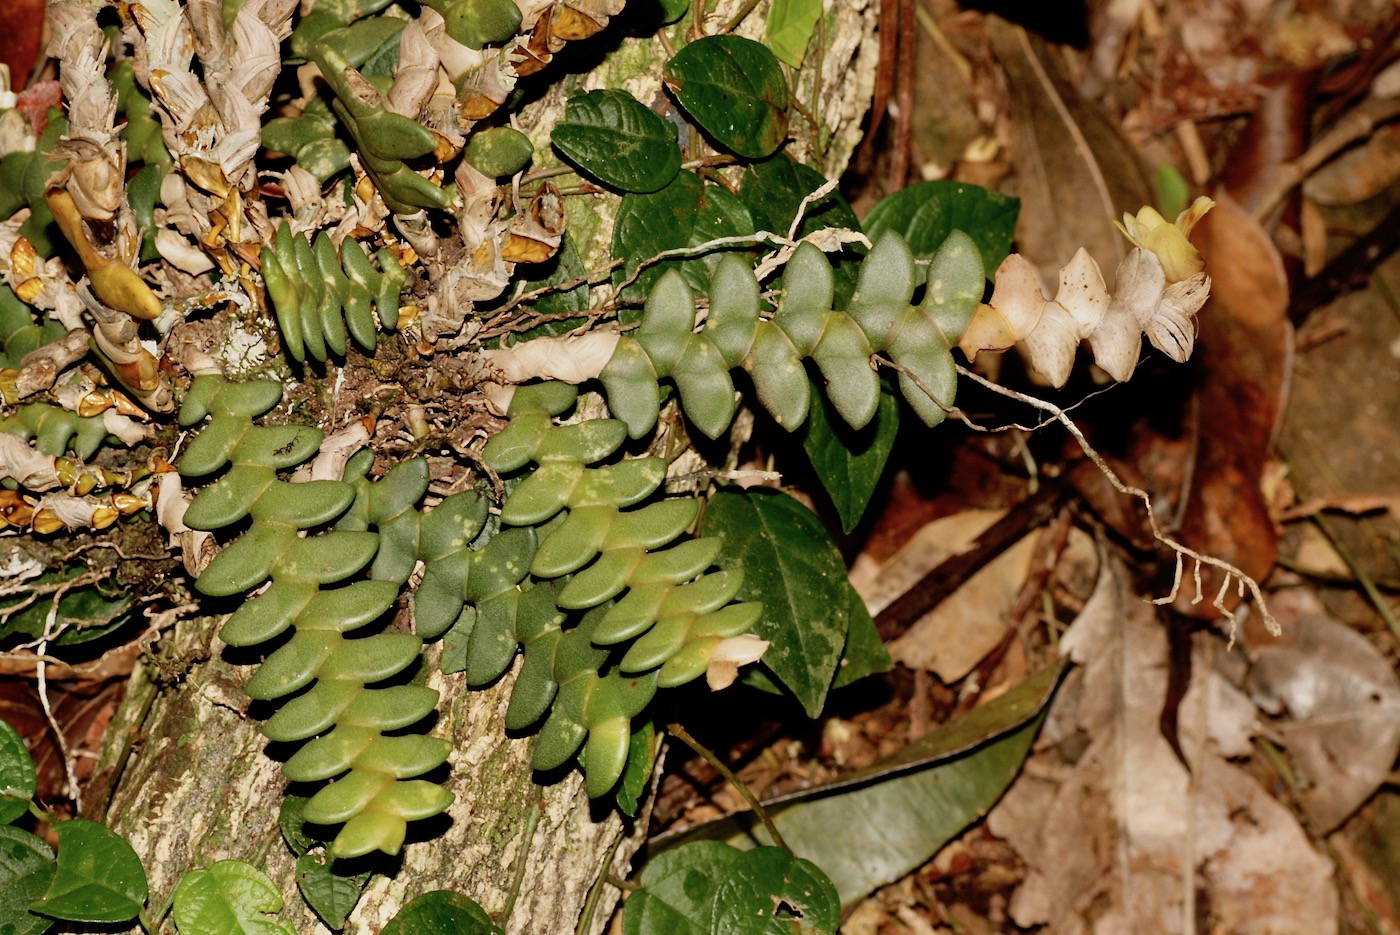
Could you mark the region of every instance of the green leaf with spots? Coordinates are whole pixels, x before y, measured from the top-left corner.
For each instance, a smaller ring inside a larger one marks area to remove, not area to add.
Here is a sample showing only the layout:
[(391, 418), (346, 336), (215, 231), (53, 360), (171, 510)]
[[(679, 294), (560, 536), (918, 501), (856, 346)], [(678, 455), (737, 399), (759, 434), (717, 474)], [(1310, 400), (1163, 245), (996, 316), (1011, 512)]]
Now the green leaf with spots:
[[(929, 260), (953, 230), (963, 230), (979, 248), (986, 270), (993, 271), (1009, 253), (1020, 204), (1018, 199), (970, 184), (948, 181), (928, 181), (911, 185), (884, 198), (871, 209), (864, 221), (865, 232), (874, 242), (887, 230), (894, 230), (904, 237), (916, 259)], [(917, 281), (922, 283), (926, 275), (926, 266), (917, 267)]]
[[(632, 276), (643, 262), (667, 250), (696, 246), (723, 237), (740, 236), (752, 233), (755, 229), (749, 211), (737, 197), (721, 186), (703, 183), (693, 172), (680, 172), (670, 184), (657, 192), (624, 196), (615, 221), (611, 255), (625, 259), (625, 265), (614, 273), (614, 282), (620, 284)], [(720, 254), (716, 251), (695, 259), (671, 259), (649, 265), (637, 277), (636, 282), (621, 292), (624, 301), (640, 302), (667, 269), (679, 269), (693, 290), (702, 295), (707, 294), (711, 274)], [(639, 320), (641, 308), (623, 309), (619, 317), (624, 323)]]
[(775, 152), (786, 138), (789, 95), (781, 64), (770, 49), (757, 41), (733, 35), (717, 35), (704, 37), (683, 47), (665, 67), (664, 78), (687, 113), (719, 146), (746, 158), (763, 158)]
[(179, 931), (185, 935), (203, 935), (210, 932), (225, 935), (295, 935), (293, 923), (276, 919), (271, 916), (282, 909), (284, 901), (277, 888), (265, 873), (245, 862), (236, 860), (221, 860), (204, 869), (190, 871), (182, 877), (173, 894), (172, 915)]
[(331, 858), (322, 855), (308, 853), (300, 856), (296, 862), (295, 876), (298, 888), (304, 900), (329, 929), (337, 932), (344, 927), (349, 915), (355, 908), (371, 875), (368, 871), (352, 875), (335, 872)]
[(28, 906), (42, 896), (55, 872), (54, 855), (46, 843), (33, 834), (4, 824), (0, 829), (0, 931), (12, 935), (37, 935), (48, 930), (54, 923), (51, 919), (33, 913)]
[(448, 890), (439, 890), (423, 894), (403, 906), (382, 931), (382, 935), (441, 935), (446, 932), (455, 935), (503, 935), (502, 930), (491, 922), (490, 918), (478, 904), (464, 895)]
[(835, 887), (817, 865), (779, 847), (759, 847), (744, 853), (730, 865), (716, 892), (713, 931), (727, 935), (826, 935), (835, 935), (840, 919), (840, 904)]
[(38, 913), (69, 921), (117, 923), (131, 921), (141, 912), (148, 895), (147, 879), (136, 853), (124, 839), (104, 826), (83, 818), (57, 823), (53, 829), (59, 840), (58, 868), (44, 896), (30, 907)]
[(654, 192), (670, 183), (680, 170), (681, 156), (674, 126), (626, 91), (607, 89), (578, 94), (568, 100), (564, 117), (552, 130), (552, 143), (568, 161), (607, 187), (623, 192)]
[(666, 851), (647, 861), (639, 877), (640, 889), (633, 893), (624, 904), (622, 921), (623, 935), (710, 935), (714, 931), (714, 897), (730, 868), (742, 853), (730, 845), (714, 841), (697, 841)]
[(770, 488), (743, 490), (725, 489), (716, 494), (708, 504), (697, 534), (725, 540), (718, 564), (728, 569), (742, 569), (745, 581), (735, 600), (763, 602), (764, 613), (754, 632), (771, 643), (761, 663), (794, 694), (810, 717), (819, 716), (846, 642), (850, 616), (846, 570), (841, 555), (816, 516), (798, 501)]
[(36, 791), (36, 772), (32, 758), (21, 736), (8, 722), (0, 720), (0, 825), (7, 825), (25, 814)]
[(839, 689), (867, 676), (889, 671), (893, 666), (893, 661), (881, 638), (874, 622), (864, 601), (854, 587), (848, 587), (847, 598), (850, 620), (847, 638), (840, 663), (832, 684), (832, 689)]
[(882, 388), (875, 417), (861, 429), (853, 429), (837, 415), (833, 407), (813, 382), (808, 420), (799, 430), (804, 448), (817, 475), (835, 507), (845, 532), (851, 532), (859, 522), (879, 483), (898, 431), (900, 416), (900, 404), (887, 387)]
[[(750, 212), (756, 229), (786, 235), (803, 201), (828, 182), (815, 168), (794, 161), (783, 152), (770, 158), (746, 167), (740, 187), (739, 196)], [(806, 204), (797, 234), (799, 238), (825, 228), (844, 228), (860, 232), (861, 225), (849, 203), (839, 192), (833, 191)], [(856, 287), (862, 248), (828, 256), (835, 274), (834, 308), (845, 309)]]

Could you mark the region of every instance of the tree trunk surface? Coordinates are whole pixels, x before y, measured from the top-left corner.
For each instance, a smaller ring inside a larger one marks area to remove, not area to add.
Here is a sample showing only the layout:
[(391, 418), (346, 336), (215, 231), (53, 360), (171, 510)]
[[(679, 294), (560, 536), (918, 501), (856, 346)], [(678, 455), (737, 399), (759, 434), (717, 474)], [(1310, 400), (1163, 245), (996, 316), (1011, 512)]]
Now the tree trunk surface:
[[(624, 878), (646, 834), (646, 813), (629, 822), (607, 803), (590, 803), (577, 768), (542, 787), (529, 766), (533, 736), (507, 737), (503, 725), (513, 672), (485, 690), (469, 690), (462, 675), (441, 675), (434, 648), (424, 659), (428, 685), (442, 693), (434, 734), (454, 742), (444, 779), (457, 798), (444, 817), (411, 824), (401, 858), (356, 866), (376, 871), (343, 931), (376, 934), (404, 903), (428, 890), (451, 889), (473, 898), (511, 934), (562, 935), (576, 931), (591, 888), (601, 885), (588, 935), (602, 932), (621, 895), (615, 887), (598, 884), (608, 872)], [(243, 690), (249, 668), (228, 658), (216, 635), (222, 618), (196, 617), (181, 621), (163, 638), (159, 655), (137, 669), (115, 718), (85, 806), (85, 816), (106, 822), (130, 841), (149, 873), (151, 912), (163, 908), (183, 873), (228, 858), (244, 860), (268, 873), (287, 904), (281, 915), (299, 933), (327, 933), (297, 892), (293, 856), (281, 838), (277, 819), (287, 788), (279, 762), (290, 754), (262, 737)], [(789, 73), (793, 93), (821, 123), (815, 127), (794, 122), (788, 153), (833, 177), (841, 173), (855, 148), (872, 91), (878, 50), (873, 40), (879, 3), (874, 0), (828, 0), (818, 44), (800, 69)], [(563, 111), (567, 87), (625, 87), (645, 103), (661, 93), (662, 45), (648, 38), (624, 40), (578, 83), (560, 81), (516, 118), (519, 125), (548, 153), (548, 130)], [(569, 228), (588, 268), (599, 267), (608, 258), (616, 196), (569, 200)], [(762, 39), (769, 2), (750, 11), (736, 33)], [(706, 22), (726, 23), (744, 5), (743, 0), (719, 0)], [(499, 918), (514, 895), (509, 919)], [(161, 931), (175, 930), (167, 915)]]
[[(183, 873), (225, 858), (241, 859), (264, 870), (280, 887), (288, 907), (282, 914), (299, 933), (328, 932), (303, 903), (295, 883), (294, 860), (281, 838), (277, 819), (287, 788), (275, 747), (259, 733), (259, 721), (246, 715), (245, 669), (224, 659), (224, 644), (212, 635), (218, 618), (198, 618), (182, 623), (156, 664), (135, 674), (108, 736), (129, 742), (129, 753), (114, 744), (100, 765), (92, 787), (116, 786), (103, 815), (104, 796), (96, 796), (87, 808), (129, 840), (148, 870), (152, 907), (163, 906)], [(426, 683), (443, 693), (434, 734), (453, 740), (450, 783), (458, 798), (445, 817), (413, 824), (401, 859), (354, 863), (355, 868), (377, 870), (344, 931), (377, 933), (405, 902), (427, 891), (449, 888), (473, 897), (496, 918), (514, 892), (518, 895), (505, 930), (509, 933), (573, 933), (589, 890), (608, 867), (623, 875), (646, 829), (604, 806), (591, 806), (576, 769), (549, 786), (536, 785), (529, 765), (532, 737), (508, 738), (502, 726), (513, 675), (482, 691), (468, 690), (463, 677), (434, 671)], [(589, 931), (600, 931), (619, 895), (608, 887)]]

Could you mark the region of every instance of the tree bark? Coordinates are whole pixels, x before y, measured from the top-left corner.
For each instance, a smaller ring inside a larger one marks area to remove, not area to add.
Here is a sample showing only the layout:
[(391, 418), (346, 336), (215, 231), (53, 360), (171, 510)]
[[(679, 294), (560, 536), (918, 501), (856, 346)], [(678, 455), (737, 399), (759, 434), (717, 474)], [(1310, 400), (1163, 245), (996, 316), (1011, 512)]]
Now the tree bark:
[[(183, 873), (226, 857), (244, 860), (264, 870), (281, 888), (288, 907), (282, 914), (299, 933), (327, 932), (304, 904), (295, 886), (293, 857), (281, 839), (276, 818), (287, 788), (273, 746), (259, 732), (259, 722), (246, 714), (245, 667), (231, 664), (214, 632), (219, 620), (205, 617), (184, 622), (157, 661), (136, 673), (108, 736), (130, 742), (129, 752), (114, 744), (98, 767), (90, 810), (129, 840), (147, 867), (153, 908), (163, 905)], [(531, 738), (508, 738), (502, 726), (513, 675), (482, 691), (469, 691), (461, 675), (443, 676), (429, 658), (429, 684), (443, 694), (435, 734), (453, 740), (450, 783), (458, 798), (445, 817), (413, 824), (400, 862), (382, 858), (356, 867), (378, 870), (349, 921), (346, 932), (378, 932), (404, 902), (433, 889), (453, 889), (475, 898), (494, 918), (517, 893), (507, 933), (573, 932), (590, 888), (610, 866), (622, 875), (640, 842), (645, 822), (627, 822), (617, 812), (590, 805), (577, 770), (549, 786), (536, 785), (529, 765)], [(615, 892), (596, 913), (592, 931), (599, 931), (617, 898)], [(116, 786), (108, 804), (100, 790)]]

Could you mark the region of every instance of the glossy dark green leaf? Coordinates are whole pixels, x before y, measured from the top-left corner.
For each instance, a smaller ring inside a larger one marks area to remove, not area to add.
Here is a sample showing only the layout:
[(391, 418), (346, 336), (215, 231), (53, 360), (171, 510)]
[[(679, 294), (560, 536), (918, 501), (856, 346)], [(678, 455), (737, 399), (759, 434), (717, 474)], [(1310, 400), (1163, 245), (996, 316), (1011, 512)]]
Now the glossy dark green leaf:
[(823, 13), (823, 0), (773, 0), (766, 21), (766, 37), (769, 46), (777, 57), (787, 64), (795, 68), (801, 67), (814, 30)]
[(58, 870), (43, 897), (31, 906), (34, 911), (68, 921), (115, 923), (131, 921), (140, 913), (148, 896), (147, 878), (136, 853), (122, 837), (100, 824), (82, 818), (54, 824), (53, 829), (59, 840)]
[[(614, 282), (619, 284), (632, 275), (644, 261), (650, 260), (663, 251), (699, 245), (721, 237), (738, 236), (754, 232), (753, 222), (746, 207), (739, 199), (721, 186), (705, 184), (692, 172), (682, 172), (668, 185), (657, 192), (624, 196), (615, 221), (612, 249), (613, 256), (626, 258), (624, 266), (614, 274)], [(695, 292), (706, 295), (711, 272), (719, 256), (713, 253), (703, 258), (667, 260), (647, 266), (621, 295), (627, 300), (641, 301), (666, 270), (679, 269)], [(620, 316), (625, 323), (640, 319), (640, 309), (622, 309)]]
[(294, 856), (299, 857), (311, 851), (319, 842), (306, 834), (303, 810), (309, 797), (287, 794), (283, 797), (278, 816), (278, 827), (285, 843)]
[(714, 928), (714, 898), (722, 881), (742, 854), (737, 849), (721, 842), (701, 840), (688, 843), (661, 853), (646, 862), (639, 877), (641, 888), (632, 894), (624, 904), (622, 921), (623, 935), (711, 935), (719, 930)]
[(15, 729), (6, 721), (0, 719), (0, 824), (9, 824), (27, 812), (28, 805), (36, 790), (36, 772), (32, 758), (23, 740)]
[[(749, 210), (756, 228), (786, 235), (803, 200), (826, 183), (825, 177), (814, 168), (794, 161), (785, 153), (778, 153), (770, 158), (746, 167), (740, 189), (740, 197)], [(861, 225), (849, 203), (837, 190), (807, 204), (796, 235), (800, 238), (820, 229), (833, 227), (861, 231)], [(834, 308), (844, 308), (855, 288), (860, 257), (853, 252), (828, 255), (835, 274)]]
[[(970, 236), (979, 249), (986, 271), (994, 270), (1009, 253), (1020, 204), (1020, 200), (973, 185), (949, 181), (928, 181), (911, 185), (884, 198), (871, 209), (864, 221), (865, 230), (874, 242), (886, 231), (895, 231), (903, 236), (917, 259), (929, 260), (953, 230), (961, 230)], [(920, 266), (917, 280), (922, 283), (925, 277), (924, 269)]]
[(664, 71), (665, 79), (690, 117), (722, 147), (747, 158), (762, 158), (774, 152), (786, 138), (787, 126), (788, 89), (780, 62), (766, 46), (753, 40), (733, 35), (710, 35), (684, 46), (669, 62)]
[(771, 644), (761, 661), (797, 698), (811, 718), (820, 714), (846, 640), (849, 622), (846, 569), (840, 554), (815, 515), (798, 501), (773, 489), (760, 488), (743, 491), (725, 489), (716, 494), (707, 506), (698, 530), (700, 535), (720, 537), (724, 544), (718, 561), (726, 569), (741, 569), (745, 577), (738, 599), (763, 602), (765, 613), (753, 631)]
[(604, 89), (575, 95), (567, 101), (564, 118), (555, 125), (550, 139), (562, 155), (586, 174), (606, 186), (622, 192), (654, 192), (671, 182), (680, 170), (681, 158), (675, 127), (623, 89)]
[[(526, 305), (530, 316), (536, 316), (538, 324), (518, 334), (516, 340), (523, 341), (541, 335), (557, 335), (569, 332), (585, 322), (585, 317), (572, 315), (589, 307), (588, 287), (584, 282), (569, 288), (542, 294)], [(578, 281), (586, 272), (571, 235), (566, 231), (555, 257), (545, 263), (530, 266), (532, 273), (538, 277), (525, 282), (523, 288), (525, 293)]]
[(419, 896), (403, 906), (382, 931), (382, 935), (442, 935), (447, 932), (456, 935), (503, 935), (503, 931), (492, 923), (491, 919), (479, 905), (464, 895), (448, 890), (437, 890)]
[(844, 531), (849, 532), (857, 525), (878, 485), (898, 431), (900, 412), (899, 400), (882, 388), (875, 418), (860, 430), (853, 429), (836, 415), (834, 408), (813, 383), (808, 419), (799, 431), (803, 446), (817, 475), (836, 509)]
[(345, 927), (346, 921), (358, 902), (372, 874), (367, 871), (349, 876), (334, 872), (332, 861), (322, 855), (308, 853), (298, 857), (295, 874), (298, 888), (307, 904), (330, 929), (338, 931)]
[(815, 935), (835, 935), (840, 919), (840, 905), (835, 887), (817, 865), (780, 847), (761, 847), (744, 853), (731, 864), (716, 890), (713, 931), (734, 935), (786, 935), (795, 931)]
[(281, 894), (265, 873), (245, 862), (237, 860), (221, 860), (204, 869), (191, 870), (182, 877), (174, 892), (171, 913), (178, 929), (184, 935), (215, 933), (222, 935), (294, 935), (295, 929), (291, 922), (270, 918), (284, 906)]
[(839, 666), (832, 684), (833, 689), (841, 688), (867, 676), (889, 671), (893, 665), (893, 661), (880, 636), (873, 620), (863, 600), (853, 587), (849, 587), (847, 592), (850, 620), (846, 643)]
[(0, 930), (11, 935), (37, 935), (48, 930), (53, 924), (52, 920), (31, 912), (29, 906), (43, 895), (55, 872), (54, 854), (46, 843), (33, 834), (7, 825), (0, 825)]
[(662, 25), (669, 25), (681, 19), (690, 9), (690, 0), (650, 0), (660, 9), (661, 21)]
[[(133, 601), (130, 593), (107, 593), (108, 582), (101, 587), (92, 585), (62, 589), (62, 584), (87, 572), (86, 566), (72, 566), (59, 572), (47, 572), (31, 582), (31, 586), (43, 587), (49, 592), (13, 613), (0, 624), (0, 640), (20, 635), (35, 639), (41, 637), (48, 628), (54, 597), (59, 597), (54, 621), (58, 626), (58, 637), (50, 642), (59, 646), (75, 645), (97, 639), (124, 625), (129, 620)], [(20, 600), (0, 601), (0, 609), (18, 604)]]

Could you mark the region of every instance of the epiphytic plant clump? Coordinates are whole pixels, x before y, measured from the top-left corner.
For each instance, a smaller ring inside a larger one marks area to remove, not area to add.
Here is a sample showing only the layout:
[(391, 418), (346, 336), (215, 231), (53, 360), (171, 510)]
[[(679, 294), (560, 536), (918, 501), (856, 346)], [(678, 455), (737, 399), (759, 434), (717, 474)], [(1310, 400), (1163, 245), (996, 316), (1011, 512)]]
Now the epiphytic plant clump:
[[(47, 8), (60, 109), (20, 103), (20, 81), (0, 71), (0, 530), (29, 537), (157, 523), (178, 546), (205, 611), (230, 613), (217, 631), (226, 645), (265, 657), (247, 678), (246, 692), (309, 824), (324, 831), (335, 859), (400, 853), (413, 823), (455, 811), (451, 742), (433, 734), (444, 676), (473, 689), (512, 679), (501, 729), (533, 737), (532, 767), (546, 777), (578, 760), (587, 794), (635, 811), (656, 757), (651, 716), (658, 691), (698, 680), (717, 690), (740, 678), (792, 695), (814, 715), (832, 688), (889, 664), (868, 614), (847, 583), (840, 554), (809, 511), (776, 491), (719, 490), (753, 424), (797, 433), (847, 527), (860, 520), (897, 432), (901, 398), (927, 427), (956, 412), (957, 348), (966, 356), (1019, 345), (1034, 371), (1063, 385), (1083, 341), (1110, 377), (1128, 378), (1144, 335), (1175, 360), (1186, 358), (1209, 283), (1186, 236), (1205, 202), (1170, 224), (1149, 209), (1124, 222), (1135, 245), (1111, 293), (1092, 258), (1076, 256), (1052, 301), (1027, 261), (1009, 252), (1016, 200), (954, 183), (924, 183), (885, 199), (862, 223), (809, 162), (859, 122), (830, 74), (873, 66), (862, 50), (825, 63), (823, 20), (854, 15), (842, 5), (774, 4), (765, 25), (736, 3), (730, 25), (683, 1), (661, 0), (623, 22), (624, 0), (242, 0), (58, 0)], [(590, 41), (612, 23), (600, 69), (581, 78), (554, 61), (569, 43)], [(187, 908), (204, 889), (263, 882), (218, 863), (184, 887)], [(303, 881), (303, 896), (341, 926), (350, 910)], [(647, 86), (627, 56), (662, 54)], [(166, 582), (168, 606), (188, 609), (186, 583)], [(812, 911), (835, 920), (828, 892), (815, 888)], [(66, 567), (36, 578), (60, 588)]]

